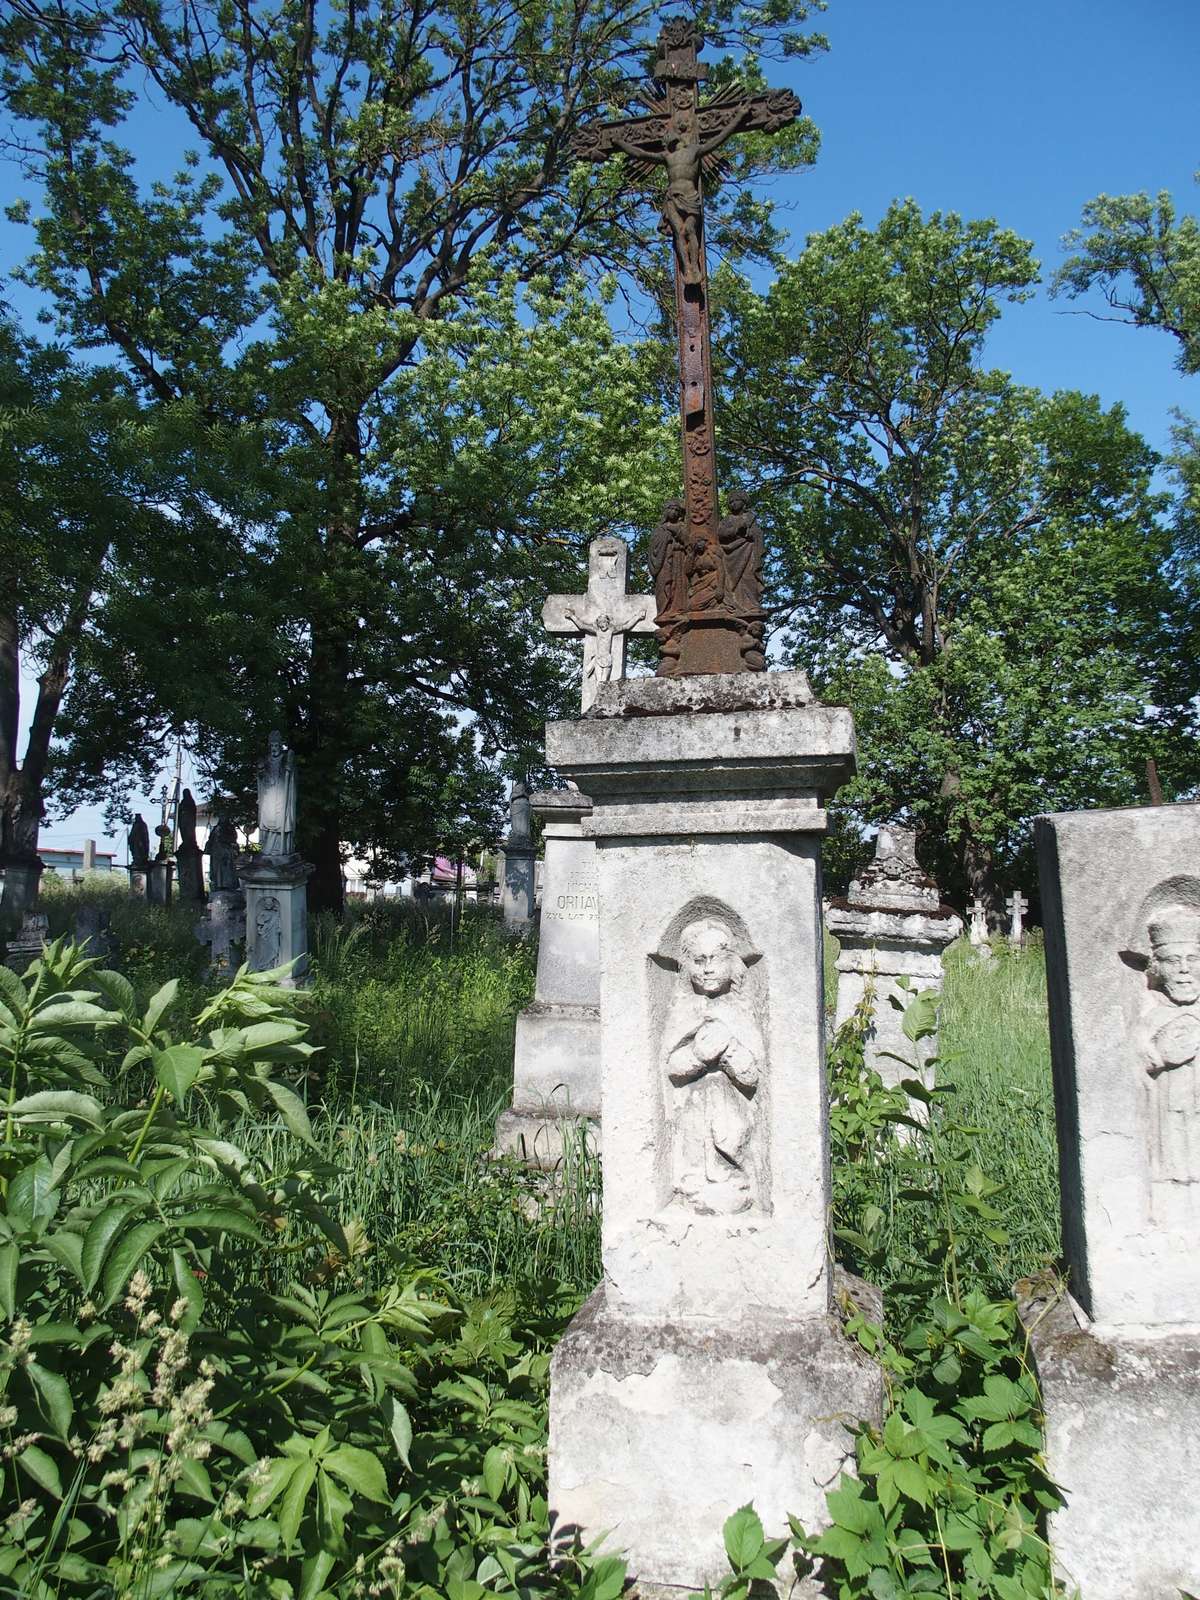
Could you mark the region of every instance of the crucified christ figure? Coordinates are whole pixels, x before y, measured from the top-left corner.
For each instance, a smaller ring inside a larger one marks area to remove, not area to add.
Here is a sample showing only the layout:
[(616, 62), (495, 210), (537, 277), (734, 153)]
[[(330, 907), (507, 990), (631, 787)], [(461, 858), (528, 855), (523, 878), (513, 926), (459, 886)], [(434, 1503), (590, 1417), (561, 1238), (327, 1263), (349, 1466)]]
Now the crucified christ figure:
[(689, 107), (674, 110), (668, 118), (661, 149), (656, 150), (645, 142), (627, 136), (616, 126), (610, 124), (606, 130), (613, 146), (632, 158), (665, 166), (667, 186), (662, 205), (663, 229), (673, 237), (681, 279), (686, 287), (701, 284), (704, 268), (702, 226), (701, 174), (704, 159), (719, 148), (737, 128), (728, 119), (722, 122), (717, 132), (707, 141), (701, 141), (697, 113)]

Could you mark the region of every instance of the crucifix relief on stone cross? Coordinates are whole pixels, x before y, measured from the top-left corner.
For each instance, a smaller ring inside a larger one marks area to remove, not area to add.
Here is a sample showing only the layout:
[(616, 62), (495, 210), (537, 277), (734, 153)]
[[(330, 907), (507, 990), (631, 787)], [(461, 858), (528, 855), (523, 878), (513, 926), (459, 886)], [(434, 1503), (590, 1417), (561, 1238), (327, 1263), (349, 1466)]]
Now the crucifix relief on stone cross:
[(661, 227), (672, 240), (679, 348), (684, 501), (668, 503), (651, 543), (650, 566), (655, 580), (661, 675), (763, 670), (762, 534), (746, 496), (730, 497), (730, 514), (718, 522), (708, 294), (703, 211), (703, 179), (721, 170), (720, 147), (738, 132), (777, 132), (795, 120), (801, 105), (790, 89), (752, 95), (729, 85), (701, 103), (698, 89), (708, 70), (696, 59), (703, 42), (689, 18), (671, 18), (660, 31), (654, 85), (641, 94), (644, 115), (590, 124), (577, 133), (573, 148), (579, 158), (600, 161), (616, 155), (626, 156), (633, 179), (645, 179), (661, 166), (665, 171)]
[(651, 595), (631, 595), (626, 592), (628, 548), (622, 539), (604, 535), (590, 543), (587, 592), (581, 596), (551, 595), (543, 607), (543, 624), (550, 633), (584, 639), (584, 651), (581, 707), (586, 712), (595, 700), (600, 683), (625, 677), (626, 639), (630, 633), (646, 634), (655, 632), (655, 600)]

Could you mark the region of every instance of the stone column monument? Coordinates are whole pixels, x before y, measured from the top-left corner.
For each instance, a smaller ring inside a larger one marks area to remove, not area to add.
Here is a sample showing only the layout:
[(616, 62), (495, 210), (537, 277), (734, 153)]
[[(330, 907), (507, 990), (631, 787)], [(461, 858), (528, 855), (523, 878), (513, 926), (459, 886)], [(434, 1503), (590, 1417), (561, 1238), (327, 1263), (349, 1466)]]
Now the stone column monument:
[(1068, 1295), (1059, 1300), (1028, 1283), (1022, 1308), (1043, 1390), (1048, 1472), (1065, 1493), (1066, 1505), (1051, 1518), (1051, 1544), (1068, 1589), (1078, 1585), (1084, 1600), (1153, 1600), (1200, 1589), (1200, 1249), (1200, 805), (1184, 804), (1042, 817), (1035, 822), (1045, 935)]
[(240, 963), (246, 942), (246, 900), (239, 883), (237, 868), (238, 841), (236, 828), (224, 813), (218, 809), (204, 851), (209, 857), (209, 890), (206, 917), (196, 928), (197, 938), (209, 945), (212, 964), (222, 974), (231, 973)]
[(531, 834), (531, 812), (529, 795), (525, 782), (517, 780), (512, 785), (509, 802), (509, 830), (503, 845), (503, 872), (501, 888), (502, 917), (506, 928), (521, 934), (528, 932), (532, 926), (535, 904), (535, 873), (536, 851)]
[[(543, 823), (543, 883), (535, 999), (517, 1018), (512, 1106), (497, 1121), (496, 1149), (551, 1168), (562, 1158), (565, 1137), (585, 1120), (589, 1138), (598, 1140), (600, 1108), (598, 893), (594, 841), (583, 836), (583, 824), (591, 812), (591, 800), (575, 787), (532, 794), (531, 807)], [(582, 596), (551, 596), (544, 605), (543, 622), (550, 632), (584, 639), (581, 709), (587, 713), (601, 684), (624, 679), (627, 634), (654, 632), (654, 596), (627, 593), (628, 546), (617, 536), (605, 536), (590, 543), (588, 591)]]
[(591, 800), (574, 790), (534, 792), (530, 803), (542, 821), (545, 860), (534, 1002), (517, 1016), (512, 1107), (497, 1118), (496, 1152), (517, 1155), (534, 1165), (553, 1169), (562, 1158), (565, 1138), (584, 1121), (593, 1140), (598, 1136), (600, 1111), (598, 887), (594, 842), (583, 837), (582, 822), (591, 813)]
[(864, 1061), (890, 1086), (915, 1073), (927, 1079), (927, 1064), (937, 1049), (935, 1037), (914, 1044), (903, 1034), (901, 1010), (891, 1003), (893, 995), (903, 1004), (907, 999), (895, 980), (906, 976), (914, 986), (940, 988), (943, 974), (942, 951), (964, 931), (960, 917), (941, 903), (937, 885), (916, 862), (916, 830), (888, 824), (878, 830), (875, 859), (851, 882), (848, 897), (831, 901), (825, 924), (840, 944), (836, 1026), (840, 1027), (856, 1011), (869, 985), (874, 997), (873, 1021), (865, 1042)]
[(726, 1516), (752, 1499), (771, 1532), (785, 1531), (788, 1512), (816, 1528), (828, 1522), (824, 1491), (854, 1459), (847, 1420), (880, 1416), (882, 1377), (842, 1335), (831, 1311), (827, 1097), (824, 1071), (820, 851), (825, 799), (854, 772), (854, 734), (849, 711), (815, 704), (804, 673), (765, 673), (761, 527), (743, 495), (719, 518), (701, 180), (727, 138), (746, 129), (770, 133), (791, 123), (800, 107), (791, 92), (738, 93), (731, 84), (701, 104), (697, 31), (689, 19), (664, 24), (653, 81), (634, 116), (583, 128), (574, 148), (584, 160), (625, 155), (636, 173), (664, 167), (663, 233), (672, 241), (679, 343), (684, 500), (669, 502), (649, 542), (660, 658), (656, 678), (600, 682), (584, 718), (547, 726), (547, 760), (594, 802), (583, 831), (598, 847), (604, 1278), (556, 1348), (551, 1371), (549, 1503), (558, 1524), (625, 1550), (640, 1593), (658, 1586), (699, 1589), (728, 1570), (720, 1532)]
[(190, 789), (184, 788), (178, 809), (178, 821), (180, 840), (176, 853), (179, 899), (196, 904), (203, 904), (205, 897), (203, 873), (203, 855), (197, 842), (197, 806)]
[(127, 838), (128, 869), (131, 893), (149, 895), (149, 874), (151, 866), (149, 831), (142, 814), (135, 814)]
[(294, 751), (285, 748), (279, 731), (270, 733), (268, 753), (258, 768), (259, 853), (240, 856), (237, 868), (246, 898), (247, 961), (252, 971), (265, 971), (291, 963), (290, 973), (280, 981), (287, 987), (301, 987), (307, 980), (308, 963), (306, 883), (315, 868), (301, 859), (295, 848), (297, 797)]
[(146, 872), (147, 898), (150, 904), (166, 908), (171, 903), (172, 881), (175, 865), (170, 852), (170, 844), (173, 834), (173, 829), (163, 822), (154, 830), (159, 839), (159, 848), (155, 857), (149, 864)]

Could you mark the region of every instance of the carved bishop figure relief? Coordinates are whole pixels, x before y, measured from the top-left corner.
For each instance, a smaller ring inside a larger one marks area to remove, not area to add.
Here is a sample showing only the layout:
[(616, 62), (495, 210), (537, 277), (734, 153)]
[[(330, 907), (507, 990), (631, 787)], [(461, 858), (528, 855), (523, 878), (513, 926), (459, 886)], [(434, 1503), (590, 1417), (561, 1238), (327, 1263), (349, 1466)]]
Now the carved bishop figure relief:
[(767, 1064), (764, 1021), (765, 1002), (758, 953), (751, 949), (739, 918), (719, 903), (697, 903), (676, 917), (662, 948), (651, 956), (660, 976), (656, 994), (659, 1046), (656, 1056), (661, 1082), (667, 1203), (704, 1215), (730, 1215), (769, 1208), (764, 1115)]
[(1175, 877), (1158, 884), (1144, 899), (1135, 921), (1129, 948), (1120, 953), (1126, 965), (1143, 975), (1134, 1014), (1130, 1019), (1135, 1069), (1142, 1078), (1145, 1096), (1152, 1213), (1156, 1221), (1168, 1223), (1200, 1220), (1200, 878)]

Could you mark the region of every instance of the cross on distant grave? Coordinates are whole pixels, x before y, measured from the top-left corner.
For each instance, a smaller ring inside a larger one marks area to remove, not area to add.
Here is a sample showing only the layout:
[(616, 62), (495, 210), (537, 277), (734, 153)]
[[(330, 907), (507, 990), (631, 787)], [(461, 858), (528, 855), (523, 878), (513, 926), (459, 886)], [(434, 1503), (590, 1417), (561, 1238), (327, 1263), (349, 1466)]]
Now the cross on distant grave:
[(630, 177), (643, 180), (661, 166), (665, 171), (661, 230), (674, 241), (674, 279), (678, 329), (685, 507), (677, 560), (687, 593), (658, 618), (666, 641), (693, 633), (692, 644), (664, 651), (660, 673), (740, 670), (761, 668), (762, 611), (731, 592), (718, 527), (708, 288), (703, 213), (703, 178), (717, 176), (725, 165), (719, 148), (739, 132), (780, 132), (800, 115), (800, 101), (790, 89), (751, 94), (733, 84), (724, 86), (702, 104), (698, 89), (708, 70), (696, 58), (704, 42), (690, 18), (666, 19), (660, 33), (653, 85), (640, 93), (643, 115), (588, 124), (576, 134), (571, 148), (579, 159), (601, 161), (620, 155), (627, 158)]
[(1028, 901), (1024, 899), (1020, 890), (1016, 890), (1009, 898), (1008, 907), (1010, 918), (1009, 943), (1014, 946), (1020, 946), (1023, 941), (1023, 917), (1028, 908)]
[(595, 700), (600, 683), (625, 677), (627, 635), (655, 632), (655, 601), (653, 595), (631, 595), (627, 593), (628, 548), (622, 539), (606, 535), (590, 542), (587, 592), (581, 596), (551, 595), (543, 606), (543, 626), (552, 634), (584, 639), (581, 709), (586, 712)]

